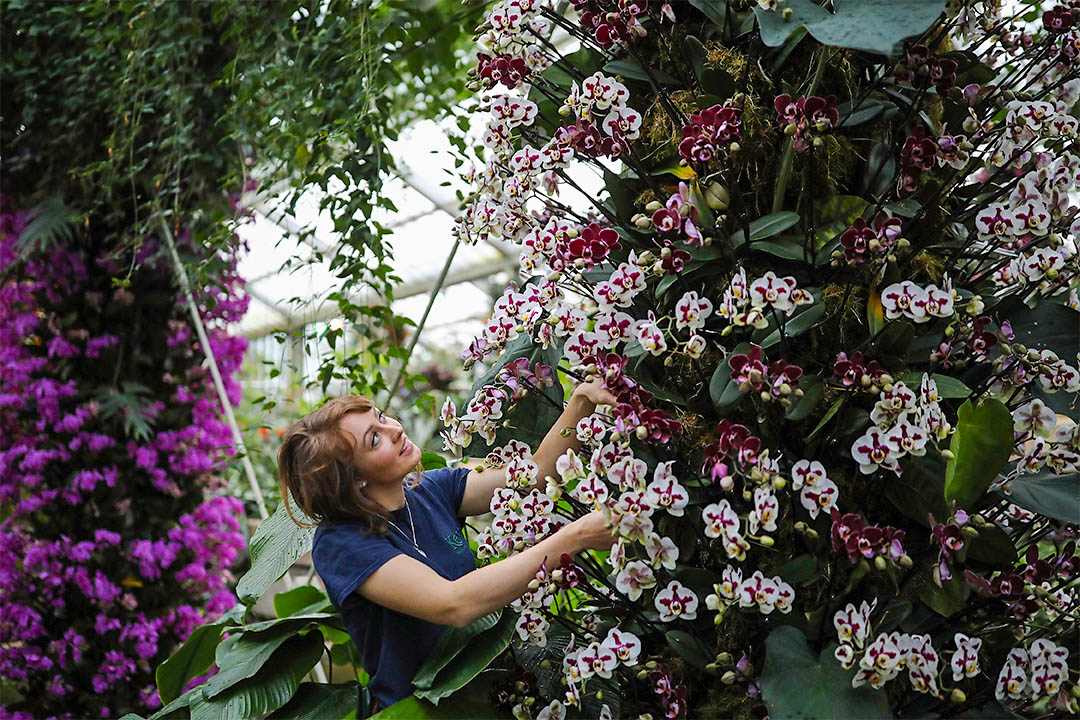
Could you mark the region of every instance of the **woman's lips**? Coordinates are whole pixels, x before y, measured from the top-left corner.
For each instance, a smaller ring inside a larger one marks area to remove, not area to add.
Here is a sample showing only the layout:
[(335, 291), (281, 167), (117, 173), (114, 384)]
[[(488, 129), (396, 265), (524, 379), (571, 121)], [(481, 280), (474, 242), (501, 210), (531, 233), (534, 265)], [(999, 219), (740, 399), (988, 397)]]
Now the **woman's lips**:
[(411, 444), (409, 442), (407, 438), (405, 438), (403, 442), (403, 447), (400, 453), (398, 454), (404, 454), (407, 450), (411, 448)]

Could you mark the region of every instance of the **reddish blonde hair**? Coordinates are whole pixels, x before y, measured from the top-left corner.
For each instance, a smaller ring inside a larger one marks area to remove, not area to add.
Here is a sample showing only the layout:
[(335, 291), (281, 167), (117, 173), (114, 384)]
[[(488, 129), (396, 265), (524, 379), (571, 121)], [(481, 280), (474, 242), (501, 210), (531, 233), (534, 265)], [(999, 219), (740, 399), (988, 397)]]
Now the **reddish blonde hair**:
[[(294, 421), (285, 432), (278, 454), (280, 492), (288, 515), (299, 527), (310, 528), (329, 522), (362, 519), (368, 522), (370, 532), (387, 533), (386, 508), (367, 496), (360, 484), (362, 478), (354, 463), (355, 439), (340, 427), (340, 420), (349, 412), (368, 412), (375, 404), (365, 396), (353, 395), (330, 399), (321, 407)], [(305, 524), (296, 518), (289, 505), (290, 494), (295, 503), (315, 524)], [(412, 487), (419, 483), (423, 464), (417, 464), (415, 477), (406, 486)]]

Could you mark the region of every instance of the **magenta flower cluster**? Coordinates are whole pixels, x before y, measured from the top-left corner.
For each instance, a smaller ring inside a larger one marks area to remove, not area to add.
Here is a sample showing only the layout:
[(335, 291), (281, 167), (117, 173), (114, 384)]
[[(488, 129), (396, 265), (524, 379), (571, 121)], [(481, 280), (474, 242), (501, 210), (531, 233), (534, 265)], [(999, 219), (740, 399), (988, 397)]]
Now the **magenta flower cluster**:
[[(29, 222), (28, 213), (7, 210), (0, 197), (0, 266), (11, 269), (0, 289), (0, 509), (0, 598), (0, 673), (17, 692), (0, 699), (0, 718), (116, 716), (159, 706), (153, 672), (195, 628), (236, 604), (229, 571), (245, 547), (240, 500), (220, 495), (224, 453), (233, 454), (232, 439), (180, 296), (160, 293), (171, 285), (171, 269), (157, 242), (147, 238), (137, 251), (130, 286), (113, 288), (109, 279), (125, 276), (130, 259), (116, 262), (103, 247), (96, 256), (73, 244), (19, 257), (18, 238)], [(229, 336), (223, 326), (243, 316), (247, 306), (233, 258), (214, 258), (212, 281), (201, 286), (198, 299), (231, 402), (239, 403), (242, 389), (233, 378), (242, 361), (247, 341)], [(181, 252), (195, 252), (190, 236), (178, 237)], [(149, 430), (144, 434), (130, 432), (133, 415)], [(127, 398), (123, 407), (109, 404), (119, 390)]]

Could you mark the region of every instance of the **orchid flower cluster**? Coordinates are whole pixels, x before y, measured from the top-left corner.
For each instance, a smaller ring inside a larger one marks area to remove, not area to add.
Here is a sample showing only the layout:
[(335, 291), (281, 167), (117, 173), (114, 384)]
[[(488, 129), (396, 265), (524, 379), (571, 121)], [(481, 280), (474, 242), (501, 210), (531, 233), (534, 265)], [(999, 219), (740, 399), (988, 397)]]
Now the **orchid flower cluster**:
[[(461, 417), (444, 405), (446, 448), (478, 454), (473, 432), (493, 446), (498, 429), (532, 428), (548, 372), (601, 381), (618, 401), (576, 420), (574, 445), (545, 479), (526, 446), (500, 441), (489, 462), (506, 468), (508, 486), (492, 499), (492, 525), (480, 533), (479, 554), (488, 561), (519, 552), (590, 509), (608, 514), (614, 541), (606, 557), (586, 554), (540, 574), (518, 603), (517, 640), (563, 670), (538, 679), (534, 701), (514, 706), (515, 717), (736, 714), (736, 706), (764, 716), (792, 699), (779, 677), (798, 675), (768, 658), (777, 617), (791, 613), (805, 641), (822, 641), (830, 617), (841, 639), (836, 658), (851, 673), (836, 693), (883, 686), (907, 669), (908, 682), (888, 695), (905, 714), (913, 697), (936, 713), (989, 700), (995, 672), (1009, 678), (996, 700), (1013, 712), (1080, 711), (1060, 647), (1075, 628), (1077, 515), (1066, 508), (1080, 454), (1075, 405), (1080, 386), (1079, 322), (1077, 102), (1080, 97), (1080, 8), (1044, 2), (1024, 16), (1003, 17), (998, 3), (953, 0), (936, 21), (878, 46), (855, 30), (866, 8), (853, 2), (822, 11), (820, 27), (791, 21), (797, 9), (769, 0), (735, 4), (719, 15), (691, 3), (684, 19), (646, 2), (581, 0), (577, 25), (541, 2), (503, 0), (487, 12), (476, 73), (490, 92), (479, 105), (489, 115), (483, 151), (464, 175), (473, 184), (455, 233), (467, 243), (498, 238), (520, 245), (519, 273), (462, 359), (494, 366)], [(870, 635), (873, 608), (901, 595), (926, 626), (909, 626), (891, 617)], [(601, 171), (608, 197), (582, 190), (571, 172), (580, 165)], [(580, 44), (572, 59), (561, 58), (546, 34), (556, 24)], [(688, 24), (685, 43), (651, 31), (668, 21)], [(635, 666), (621, 663), (614, 638), (633, 637)], [(995, 622), (1009, 626), (1008, 638), (984, 631)], [(788, 34), (806, 26), (797, 54)], [(615, 688), (621, 704), (600, 699)], [(690, 29), (712, 22), (712, 35)]]
[[(4, 507), (0, 549), (0, 672), (20, 693), (41, 692), (34, 705), (56, 717), (113, 715), (160, 706), (153, 671), (195, 628), (234, 606), (230, 569), (247, 545), (240, 527), (241, 501), (223, 495), (221, 447), (232, 449), (232, 439), (182, 305), (176, 297), (153, 301), (170, 281), (171, 267), (151, 260), (160, 244), (148, 238), (134, 256), (139, 269), (129, 287), (110, 288), (109, 280), (125, 273), (113, 255), (72, 247), (53, 247), (47, 252), (20, 253), (20, 238), (32, 217), (4, 206), (0, 218), (0, 264), (11, 271), (0, 288), (0, 350), (6, 372), (0, 374), (0, 502)], [(219, 263), (219, 285), (200, 288), (199, 298), (230, 401), (239, 402), (241, 389), (233, 376), (241, 364), (247, 341), (230, 336), (224, 326), (244, 315), (247, 303), (235, 272), (235, 257)], [(142, 382), (153, 394), (143, 398), (126, 383), (130, 414), (138, 414), (143, 434), (129, 430), (103, 390), (121, 363), (129, 383)], [(151, 365), (130, 357), (132, 327), (167, 350), (167, 357)], [(29, 715), (0, 706), (0, 717), (25, 718)], [(183, 233), (177, 243), (194, 252), (191, 235)]]

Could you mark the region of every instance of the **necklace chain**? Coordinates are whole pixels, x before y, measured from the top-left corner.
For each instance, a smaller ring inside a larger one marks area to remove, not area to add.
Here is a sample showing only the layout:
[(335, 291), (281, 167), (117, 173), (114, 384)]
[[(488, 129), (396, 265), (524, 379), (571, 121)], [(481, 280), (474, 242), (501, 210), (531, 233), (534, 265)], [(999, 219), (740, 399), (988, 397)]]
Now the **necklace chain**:
[[(411, 540), (415, 548), (423, 557), (427, 557), (427, 554), (421, 549), (419, 547), (416, 540), (414, 522), (411, 513), (411, 509), (408, 504), (407, 493), (403, 491), (405, 502), (405, 506), (409, 516), (410, 528), (412, 532), (412, 536)], [(410, 539), (398, 525), (388, 518), (387, 517), (387, 522), (400, 532), (407, 540)]]

